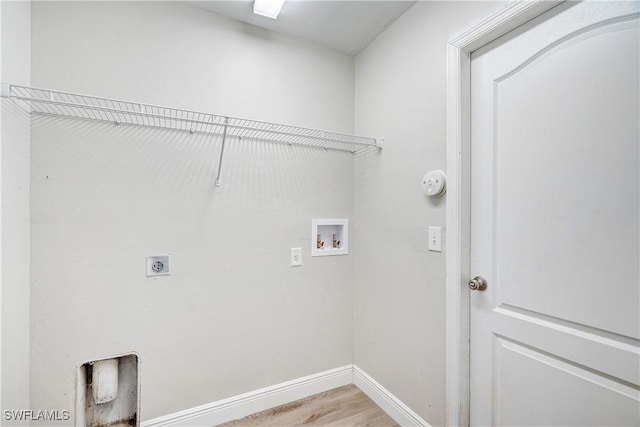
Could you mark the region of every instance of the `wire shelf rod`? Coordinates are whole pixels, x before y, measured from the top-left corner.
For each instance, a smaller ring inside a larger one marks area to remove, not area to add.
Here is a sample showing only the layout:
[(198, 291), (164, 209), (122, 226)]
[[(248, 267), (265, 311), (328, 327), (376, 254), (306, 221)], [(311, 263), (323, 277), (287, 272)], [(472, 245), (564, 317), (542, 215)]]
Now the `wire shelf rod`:
[[(27, 102), (50, 105), (57, 113), (50, 114), (74, 117), (79, 115), (68, 112), (67, 108), (75, 108), (97, 112), (98, 117), (81, 117), (97, 120), (119, 122), (126, 122), (122, 116), (130, 116), (138, 119), (146, 117), (159, 121), (149, 126), (176, 129), (166, 123), (172, 121), (188, 123), (194, 125), (211, 125), (222, 126), (217, 122), (191, 118), (179, 117), (142, 111), (129, 110), (103, 106), (97, 106), (82, 104), (70, 105), (62, 101), (43, 99), (34, 99), (22, 96), (12, 96), (12, 98)], [(250, 125), (227, 124), (228, 129), (248, 132), (230, 136), (241, 136), (250, 139), (259, 139), (267, 141), (273, 140), (266, 137), (257, 138), (259, 133), (294, 138), (290, 143), (300, 144), (299, 140), (303, 138), (316, 140), (328, 143), (334, 142), (340, 144), (356, 145), (364, 148), (377, 145), (374, 138), (366, 138), (372, 142), (361, 142), (353, 139), (358, 138), (364, 139), (364, 137), (352, 137), (351, 135), (328, 132), (332, 135), (337, 135), (343, 137), (327, 136), (325, 132), (312, 129), (282, 125), (293, 130), (286, 131), (263, 127), (257, 128)], [(254, 121), (252, 122), (265, 126), (273, 125), (271, 123)], [(115, 114), (115, 118), (108, 118), (107, 113)], [(222, 135), (222, 131), (215, 132), (202, 132)], [(313, 135), (314, 132), (321, 132), (325, 135)], [(145, 126), (144, 122), (135, 124)], [(35, 111), (41, 114), (42, 111)], [(155, 124), (159, 122), (165, 124)], [(235, 120), (239, 119), (229, 118)]]
[[(285, 144), (289, 146), (294, 145), (301, 145), (309, 148), (320, 149), (325, 149), (327, 148), (321, 145), (304, 142), (293, 143), (291, 142), (258, 137), (236, 136), (227, 135), (227, 139), (234, 138), (241, 140), (270, 143)], [(176, 128), (171, 130), (178, 132), (219, 136), (223, 135), (222, 131), (215, 132), (209, 131), (202, 131)], [(330, 149), (336, 151), (348, 152), (353, 154), (358, 151), (352, 148), (348, 148), (337, 146)], [(37, 114), (45, 116), (59, 117), (60, 114), (45, 112), (38, 112)], [(129, 126), (144, 127), (149, 127), (149, 125), (133, 123), (125, 123)], [(72, 116), (77, 119), (84, 120), (97, 121), (93, 118)], [(103, 120), (112, 123), (112, 120)]]
[(308, 128), (231, 117), (133, 102), (77, 94), (45, 89), (11, 85), (3, 83), (0, 87), (2, 96), (22, 101), (30, 105), (30, 111), (34, 113), (56, 115), (164, 128), (221, 135), (226, 122), (227, 136), (231, 137), (235, 136), (249, 139), (318, 146), (329, 149), (338, 149), (355, 152), (368, 147), (381, 148), (382, 139), (378, 139)]

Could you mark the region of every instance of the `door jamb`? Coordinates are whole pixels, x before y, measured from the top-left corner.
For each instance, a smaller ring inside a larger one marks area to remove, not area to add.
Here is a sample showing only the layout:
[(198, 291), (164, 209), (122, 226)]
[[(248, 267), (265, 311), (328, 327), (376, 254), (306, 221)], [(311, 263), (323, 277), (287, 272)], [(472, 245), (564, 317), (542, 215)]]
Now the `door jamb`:
[(447, 47), (447, 169), (448, 181), (446, 214), (447, 218), (446, 237), (448, 248), (446, 255), (446, 395), (445, 422), (447, 426), (469, 426), (469, 385), (470, 381), (469, 362), (469, 291), (467, 285), (470, 277), (469, 266), (470, 244), (470, 61), (472, 52), (552, 8), (565, 1), (531, 0), (514, 0), (498, 11), (449, 40)]

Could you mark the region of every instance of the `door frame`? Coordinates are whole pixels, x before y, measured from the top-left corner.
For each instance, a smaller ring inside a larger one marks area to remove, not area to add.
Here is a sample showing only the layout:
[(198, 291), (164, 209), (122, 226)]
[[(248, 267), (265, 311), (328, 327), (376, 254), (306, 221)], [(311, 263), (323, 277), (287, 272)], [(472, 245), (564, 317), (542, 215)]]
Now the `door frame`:
[(446, 259), (446, 396), (445, 422), (447, 426), (469, 426), (469, 389), (470, 381), (469, 358), (469, 293), (467, 285), (470, 277), (469, 265), (470, 255), (470, 88), (471, 79), (470, 66), (472, 52), (565, 1), (563, 0), (512, 0), (506, 6), (449, 40), (447, 47), (447, 182), (446, 233), (447, 248)]

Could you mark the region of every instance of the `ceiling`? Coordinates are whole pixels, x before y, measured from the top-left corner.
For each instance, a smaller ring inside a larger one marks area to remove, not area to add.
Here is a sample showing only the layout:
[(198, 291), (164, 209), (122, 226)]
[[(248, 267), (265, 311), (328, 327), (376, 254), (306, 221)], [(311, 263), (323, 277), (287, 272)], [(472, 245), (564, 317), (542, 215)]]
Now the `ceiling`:
[(285, 2), (280, 14), (276, 20), (253, 14), (253, 0), (234, 0), (232, 1), (190, 1), (192, 5), (221, 15), (279, 33), (301, 38), (350, 55), (354, 55), (364, 48), (393, 22), (414, 4), (416, 0), (379, 0), (375, 1), (353, 0), (332, 1), (322, 0), (289, 0)]

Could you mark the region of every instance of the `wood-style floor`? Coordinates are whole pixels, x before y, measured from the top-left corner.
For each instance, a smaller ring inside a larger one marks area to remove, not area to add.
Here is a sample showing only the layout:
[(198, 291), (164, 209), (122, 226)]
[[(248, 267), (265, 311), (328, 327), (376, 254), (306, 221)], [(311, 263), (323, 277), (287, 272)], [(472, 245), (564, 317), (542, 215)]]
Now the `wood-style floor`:
[(281, 427), (304, 426), (359, 427), (369, 426), (390, 427), (400, 427), (395, 421), (354, 385), (348, 385), (270, 409), (219, 425), (218, 427)]

